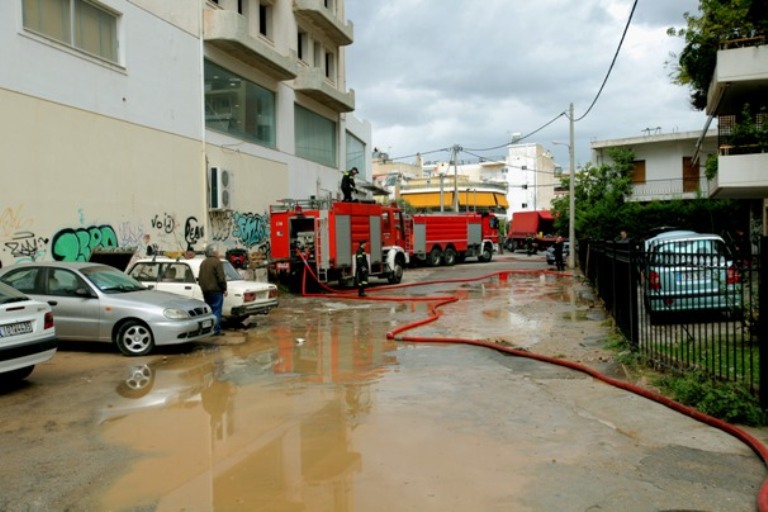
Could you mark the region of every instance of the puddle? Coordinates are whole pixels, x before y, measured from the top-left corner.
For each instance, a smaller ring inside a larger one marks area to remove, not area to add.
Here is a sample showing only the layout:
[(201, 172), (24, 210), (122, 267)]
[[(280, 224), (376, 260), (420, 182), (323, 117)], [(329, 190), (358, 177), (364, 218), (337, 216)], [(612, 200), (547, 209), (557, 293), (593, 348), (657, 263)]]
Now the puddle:
[[(428, 442), (438, 425), (421, 417), (420, 409), (411, 409), (396, 425), (376, 416), (382, 381), (397, 382), (395, 389), (414, 394), (431, 383), (403, 370), (401, 356), (421, 347), (386, 339), (390, 329), (426, 317), (430, 306), (422, 302), (387, 302), (288, 298), (254, 329), (226, 334), (238, 341), (163, 363), (130, 366), (99, 414), (103, 440), (133, 451), (137, 456), (101, 499), (103, 508), (111, 511), (147, 507), (156, 510), (360, 510), (358, 489), (365, 489), (365, 503), (378, 503), (376, 489), (365, 483), (381, 472), (378, 464), (387, 459), (386, 442), (397, 442), (397, 429), (407, 428), (425, 441), (412, 446), (413, 456), (442, 460), (446, 468), (455, 464)], [(424, 295), (457, 293), (463, 300), (443, 307), (439, 321), (409, 331), (413, 336), (456, 337), (508, 340), (512, 345), (531, 346), (553, 333), (554, 326), (575, 313), (579, 322), (588, 320), (588, 311), (575, 309), (581, 300), (557, 279), (524, 276), (511, 278), (505, 284), (492, 281), (455, 286), (441, 285), (417, 292)], [(490, 458), (496, 449), (490, 439), (484, 449)], [(455, 389), (425, 391), (451, 396)], [(552, 304), (548, 308), (534, 307), (537, 300)], [(397, 479), (397, 468), (389, 468), (386, 473)], [(419, 351), (431, 358), (434, 351)]]

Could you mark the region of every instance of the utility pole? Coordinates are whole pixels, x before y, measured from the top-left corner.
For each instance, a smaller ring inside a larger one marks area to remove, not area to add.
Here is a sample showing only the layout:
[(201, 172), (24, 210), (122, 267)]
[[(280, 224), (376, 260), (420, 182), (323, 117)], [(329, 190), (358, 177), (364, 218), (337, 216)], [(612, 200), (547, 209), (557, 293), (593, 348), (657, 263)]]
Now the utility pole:
[(575, 181), (576, 175), (574, 151), (574, 114), (573, 103), (570, 103), (569, 110), (569, 164), (570, 168), (569, 191), (569, 241), (570, 247), (567, 264), (570, 269), (575, 269), (575, 254), (576, 250), (575, 237)]
[(453, 208), (454, 212), (459, 212), (458, 182), (458, 172), (457, 165), (458, 153), (462, 148), (458, 145), (454, 145), (452, 148), (452, 158), (454, 166), (454, 180), (453, 203)]

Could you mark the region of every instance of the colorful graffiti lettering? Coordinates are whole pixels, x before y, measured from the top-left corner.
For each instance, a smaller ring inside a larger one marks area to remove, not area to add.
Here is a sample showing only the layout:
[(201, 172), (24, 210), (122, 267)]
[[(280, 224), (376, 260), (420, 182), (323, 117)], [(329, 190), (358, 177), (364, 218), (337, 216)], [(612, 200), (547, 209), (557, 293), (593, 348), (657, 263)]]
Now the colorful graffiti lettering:
[(185, 240), (187, 244), (187, 251), (194, 251), (194, 246), (204, 235), (204, 227), (199, 225), (197, 218), (192, 216), (193, 217), (188, 217), (185, 223)]
[(97, 248), (114, 248), (118, 246), (116, 233), (112, 227), (108, 225), (102, 225), (76, 229), (68, 228), (61, 230), (55, 234), (52, 240), (52, 258), (58, 261), (88, 261), (93, 250)]
[(234, 226), (232, 236), (240, 241), (245, 246), (249, 248), (262, 243), (269, 238), (269, 221), (267, 217), (251, 213), (247, 213), (233, 212), (233, 219)]

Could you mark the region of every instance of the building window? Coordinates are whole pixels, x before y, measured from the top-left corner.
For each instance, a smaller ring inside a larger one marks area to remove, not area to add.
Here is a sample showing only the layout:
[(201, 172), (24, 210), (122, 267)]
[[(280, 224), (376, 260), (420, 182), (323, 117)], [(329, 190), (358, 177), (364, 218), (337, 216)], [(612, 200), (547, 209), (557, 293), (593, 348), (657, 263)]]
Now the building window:
[(276, 147), (275, 93), (232, 73), (209, 61), (205, 61), (205, 115), (207, 128), (228, 133), (232, 135), (270, 147)]
[(23, 20), (24, 28), (89, 54), (118, 64), (117, 14), (94, 3), (83, 0), (23, 0)]
[(331, 167), (337, 167), (337, 130), (336, 123), (296, 104), (294, 118), (296, 155), (303, 158)]
[(334, 82), (335, 82), (335, 55), (329, 52), (325, 52), (325, 67), (324, 71), (325, 73), (325, 77)]
[(634, 168), (631, 174), (632, 184), (635, 185), (641, 185), (646, 183), (646, 166), (644, 160), (633, 161)]
[(271, 38), (272, 29), (271, 28), (271, 6), (263, 1), (259, 2), (259, 32), (263, 37)]
[(300, 30), (298, 33), (298, 39), (297, 43), (298, 51), (297, 51), (299, 59), (306, 62), (306, 60), (309, 55), (309, 35), (305, 32)]
[(364, 142), (347, 131), (346, 136), (346, 160), (345, 169), (350, 169), (353, 167), (357, 167), (362, 172), (365, 167), (365, 157), (366, 151)]

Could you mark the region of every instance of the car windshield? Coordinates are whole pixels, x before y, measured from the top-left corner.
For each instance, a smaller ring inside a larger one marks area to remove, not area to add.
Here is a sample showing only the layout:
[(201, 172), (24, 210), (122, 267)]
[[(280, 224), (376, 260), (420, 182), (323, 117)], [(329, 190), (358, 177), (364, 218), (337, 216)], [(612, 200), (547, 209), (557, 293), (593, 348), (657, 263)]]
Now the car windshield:
[(243, 280), (243, 278), (229, 261), (222, 260), (222, 262), (227, 281)]
[(3, 283), (0, 283), (0, 305), (5, 304), (24, 301), (29, 300), (27, 296), (13, 288)]
[(142, 284), (126, 274), (114, 268), (106, 266), (95, 266), (82, 269), (83, 275), (94, 284), (97, 288), (106, 293), (119, 293), (132, 292), (146, 289)]

